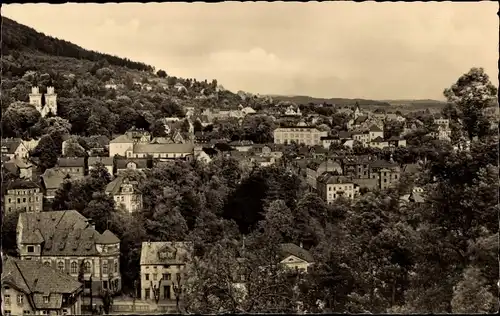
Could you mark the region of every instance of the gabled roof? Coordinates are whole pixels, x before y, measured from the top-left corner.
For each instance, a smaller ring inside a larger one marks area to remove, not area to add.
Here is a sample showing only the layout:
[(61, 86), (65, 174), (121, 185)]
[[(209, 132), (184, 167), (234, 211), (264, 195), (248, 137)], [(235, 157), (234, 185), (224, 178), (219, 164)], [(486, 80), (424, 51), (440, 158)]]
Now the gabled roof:
[(18, 138), (6, 138), (1, 140), (2, 153), (4, 153), (3, 149), (5, 148), (6, 149), (5, 153), (8, 154), (14, 154), (16, 150), (22, 143), (22, 139)]
[(325, 172), (317, 178), (317, 181), (324, 184), (340, 184), (347, 183), (345, 184), (353, 183), (353, 181), (351, 177), (350, 177), (339, 175), (333, 172)]
[(352, 138), (353, 133), (348, 131), (339, 131), (338, 133), (338, 137), (341, 139), (345, 139)]
[(369, 131), (376, 132), (382, 132), (382, 131), (377, 125), (373, 124), (370, 128)]
[(118, 239), (118, 237), (109, 230), (106, 230), (97, 240), (98, 243), (101, 244), (115, 244), (120, 243), (120, 239)]
[[(72, 277), (53, 268), (46, 266), (39, 261), (35, 260), (21, 260), (8, 256), (3, 260), (2, 283), (10, 284), (28, 295), (32, 294), (33, 300), (29, 302), (37, 309), (58, 309), (62, 307), (62, 295), (67, 294), (78, 293), (82, 288), (82, 284)], [(50, 295), (49, 303), (44, 303), (43, 296)]]
[(148, 159), (146, 158), (137, 158), (129, 159), (124, 158), (120, 159), (117, 159), (116, 161), (116, 165), (117, 169), (127, 169), (127, 164), (130, 162), (132, 162), (136, 164), (137, 169), (146, 169), (147, 167), (147, 163)]
[[(142, 242), (140, 265), (146, 265), (169, 264), (183, 264), (190, 259), (193, 253), (194, 246), (192, 242)], [(167, 258), (160, 258), (159, 253), (159, 252), (163, 251), (175, 251), (175, 258), (171, 259)]]
[(370, 141), (377, 143), (382, 142), (384, 142), (384, 139), (381, 137), (379, 136), (374, 139)]
[(282, 260), (292, 255), (301, 259), (309, 263), (315, 262), (314, 261), (314, 259), (310, 252), (292, 243), (285, 243), (280, 245), (280, 254), (281, 260)]
[(109, 142), (110, 144), (113, 143), (133, 143), (133, 140), (128, 137), (128, 135), (120, 135)]
[(62, 158), (58, 158), (57, 165), (60, 167), (84, 167), (85, 165), (85, 158), (79, 157), (66, 157)]
[(359, 117), (354, 120), (354, 124), (356, 125), (360, 124), (364, 122), (368, 119), (368, 116), (361, 116)]
[(114, 161), (113, 157), (89, 157), (88, 160), (88, 165), (91, 166), (92, 166), (98, 163), (101, 163), (106, 166), (113, 166), (113, 161)]
[(135, 144), (133, 148), (133, 153), (192, 153), (194, 149), (194, 144)]
[[(108, 243), (115, 239), (108, 233), (105, 236), (96, 231), (89, 223), (88, 219), (75, 210), (69, 210), (65, 211), (53, 211), (33, 213), (21, 213), (18, 220), (22, 228), (20, 232), (20, 244), (42, 244), (42, 256), (92, 256), (98, 254), (96, 247), (101, 241)], [(44, 241), (40, 242), (41, 238)]]
[(48, 169), (40, 176), (43, 182), (46, 189), (57, 189), (62, 183), (66, 177), (67, 174), (61, 170), (57, 168), (51, 168), (49, 169)]
[(373, 168), (391, 168), (398, 167), (398, 164), (389, 162), (390, 161), (382, 160), (378, 160), (371, 162), (370, 165)]
[(29, 189), (40, 188), (36, 183), (30, 180), (26, 180), (16, 179), (16, 180), (8, 182), (6, 188), (8, 190), (25, 189)]

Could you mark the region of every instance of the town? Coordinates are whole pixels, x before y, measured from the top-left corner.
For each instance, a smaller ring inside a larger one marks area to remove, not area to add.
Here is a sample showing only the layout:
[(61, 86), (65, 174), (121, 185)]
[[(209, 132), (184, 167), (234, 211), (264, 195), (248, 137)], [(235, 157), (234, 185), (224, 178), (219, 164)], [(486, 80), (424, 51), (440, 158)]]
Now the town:
[[(2, 182), (2, 315), (44, 315), (190, 313), (336, 313), (491, 312), (498, 309), (498, 125), (497, 89), (482, 68), (473, 67), (445, 89), (446, 101), (414, 110), (411, 106), (362, 99), (334, 102), (305, 102), (292, 98), (228, 91), (219, 82), (179, 78), (145, 64), (75, 48), (7, 18), (2, 18), (5, 47), (3, 59), (1, 164)], [(21, 49), (25, 38), (40, 38), (35, 47), (43, 53), (30, 55)], [(57, 56), (49, 51), (59, 44)]]

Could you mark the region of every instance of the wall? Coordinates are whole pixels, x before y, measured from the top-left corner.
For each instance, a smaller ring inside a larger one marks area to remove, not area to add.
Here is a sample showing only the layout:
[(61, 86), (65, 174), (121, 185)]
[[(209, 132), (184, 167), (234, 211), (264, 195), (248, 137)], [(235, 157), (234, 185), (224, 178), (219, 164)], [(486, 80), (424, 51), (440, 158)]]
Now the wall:
[[(11, 315), (23, 315), (23, 311), (28, 311), (33, 314), (33, 310), (29, 303), (28, 298), (25, 294), (15, 289), (10, 286), (3, 284), (2, 287), (2, 302), (4, 311), (10, 311)], [(23, 299), (23, 305), (18, 305), (17, 298), (18, 295), (22, 295)], [(5, 304), (5, 295), (10, 295), (10, 304), (8, 305)]]

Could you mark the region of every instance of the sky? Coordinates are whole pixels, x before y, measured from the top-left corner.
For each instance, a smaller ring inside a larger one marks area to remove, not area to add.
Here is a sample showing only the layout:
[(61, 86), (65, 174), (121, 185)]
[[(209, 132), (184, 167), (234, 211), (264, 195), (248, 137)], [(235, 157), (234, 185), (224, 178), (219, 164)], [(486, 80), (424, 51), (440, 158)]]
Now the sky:
[(85, 48), (146, 63), (177, 77), (215, 80), (226, 88), (234, 92), (241, 90), (257, 94), (300, 95), (327, 98), (335, 97), (377, 99), (443, 99), (442, 92), (472, 67), (484, 67), (494, 84), (498, 86), (498, 5), (494, 2), (479, 2), (378, 3), (324, 2), (293, 3), (275, 2), (168, 3), (76, 4), (12, 4), (2, 6), (2, 15), (34, 28), (39, 32), (72, 42)]

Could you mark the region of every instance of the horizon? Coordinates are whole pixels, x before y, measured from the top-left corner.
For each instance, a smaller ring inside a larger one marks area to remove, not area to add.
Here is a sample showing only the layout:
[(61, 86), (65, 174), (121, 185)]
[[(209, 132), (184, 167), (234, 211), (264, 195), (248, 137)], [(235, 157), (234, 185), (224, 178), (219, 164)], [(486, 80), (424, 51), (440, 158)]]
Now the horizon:
[(379, 100), (445, 100), (442, 92), (472, 67), (483, 67), (493, 83), (498, 87), (498, 60), (497, 5), (493, 2), (461, 3), (356, 3), (349, 2), (297, 3), (245, 3), (226, 2), (214, 4), (199, 3), (99, 4), (14, 4), (4, 5), (2, 15), (50, 36), (68, 41), (84, 48), (145, 63), (166, 71), (169, 75), (203, 81), (215, 79), (227, 89), (236, 92), (240, 90), (260, 95), (303, 96), (328, 99), (335, 98)]

